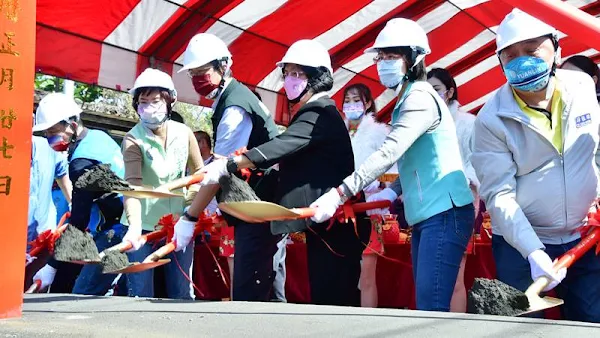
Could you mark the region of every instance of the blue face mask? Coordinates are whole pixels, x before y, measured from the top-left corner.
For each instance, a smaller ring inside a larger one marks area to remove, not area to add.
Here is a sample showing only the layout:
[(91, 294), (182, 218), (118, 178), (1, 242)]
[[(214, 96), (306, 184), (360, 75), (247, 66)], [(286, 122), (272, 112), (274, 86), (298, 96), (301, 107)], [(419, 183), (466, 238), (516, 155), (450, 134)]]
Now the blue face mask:
[(382, 60), (377, 63), (377, 69), (380, 81), (385, 87), (390, 88), (394, 88), (401, 84), (405, 75), (403, 68), (404, 64), (403, 58), (396, 60)]
[(355, 103), (344, 103), (343, 105), (343, 109), (342, 109), (347, 119), (352, 120), (356, 120), (360, 119), (363, 115), (365, 110), (364, 104), (361, 102), (357, 102)]
[(509, 84), (514, 88), (522, 91), (533, 92), (540, 91), (547, 87), (550, 77), (551, 70), (547, 63), (543, 59), (531, 56), (521, 56), (512, 60), (503, 67), (505, 75)]

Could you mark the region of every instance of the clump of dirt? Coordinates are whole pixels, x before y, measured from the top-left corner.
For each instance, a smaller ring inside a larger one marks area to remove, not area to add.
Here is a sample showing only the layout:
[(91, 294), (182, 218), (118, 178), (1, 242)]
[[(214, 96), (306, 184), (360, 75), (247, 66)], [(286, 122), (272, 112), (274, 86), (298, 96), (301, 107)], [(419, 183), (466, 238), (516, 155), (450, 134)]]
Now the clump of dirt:
[(529, 308), (529, 302), (526, 295), (521, 291), (502, 282), (495, 280), (480, 278), (476, 278), (472, 287), (468, 294), (467, 313), (507, 316), (515, 316), (525, 311)]
[(79, 261), (98, 260), (99, 254), (95, 242), (90, 234), (82, 231), (72, 225), (68, 225), (66, 229), (56, 241), (54, 252), (55, 260), (68, 262), (73, 261)]
[(129, 191), (133, 190), (127, 182), (116, 175), (110, 168), (110, 164), (99, 164), (85, 170), (85, 173), (80, 176), (74, 184), (74, 187), (83, 190), (104, 192), (119, 191)]
[(246, 181), (243, 180), (234, 175), (225, 175), (219, 179), (219, 183), (221, 188), (219, 202), (229, 202), (261, 201), (256, 194)]
[(122, 253), (118, 250), (105, 250), (104, 255), (101, 260), (102, 269), (103, 273), (108, 273), (122, 269), (127, 267), (131, 265), (126, 254)]

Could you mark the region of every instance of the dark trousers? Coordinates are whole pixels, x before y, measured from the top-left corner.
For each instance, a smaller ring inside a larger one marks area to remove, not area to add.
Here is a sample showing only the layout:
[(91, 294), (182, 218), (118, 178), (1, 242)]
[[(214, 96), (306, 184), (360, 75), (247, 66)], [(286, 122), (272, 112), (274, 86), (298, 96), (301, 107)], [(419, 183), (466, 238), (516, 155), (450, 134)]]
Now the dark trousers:
[(360, 293), (358, 286), (361, 268), (360, 264), (362, 253), (369, 240), (371, 227), (370, 222), (362, 213), (358, 219), (358, 224), (355, 232), (355, 226), (351, 223), (342, 224), (336, 222), (328, 231), (329, 222), (315, 225), (306, 230), (307, 259), (311, 297), (311, 303), (321, 305), (360, 306)]
[(233, 289), (233, 301), (269, 301), (275, 275), (273, 267), (273, 257), (277, 251), (277, 243), (282, 238), (281, 235), (272, 235), (269, 223), (251, 224), (239, 221), (234, 228), (235, 247), (234, 264)]

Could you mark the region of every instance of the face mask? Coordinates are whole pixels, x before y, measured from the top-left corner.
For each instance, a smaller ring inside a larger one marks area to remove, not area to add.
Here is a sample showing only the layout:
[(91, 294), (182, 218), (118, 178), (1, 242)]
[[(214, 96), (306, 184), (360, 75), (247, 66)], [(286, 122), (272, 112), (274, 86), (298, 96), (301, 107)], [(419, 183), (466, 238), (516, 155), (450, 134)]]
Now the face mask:
[(47, 139), (48, 143), (53, 150), (58, 152), (62, 152), (68, 150), (69, 144), (69, 142), (64, 141), (63, 137), (59, 135), (55, 135), (48, 138)]
[(377, 63), (377, 71), (381, 82), (385, 87), (390, 88), (394, 88), (401, 84), (405, 75), (403, 70), (404, 62), (402, 58), (397, 60), (382, 60)]
[(444, 101), (446, 101), (446, 96), (447, 90), (445, 91), (437, 91), (438, 96)]
[(287, 76), (284, 80), (284, 87), (287, 97), (291, 101), (293, 101), (300, 98), (301, 94), (305, 91), (308, 84), (308, 80), (299, 78), (292, 76)]
[(522, 91), (533, 92), (540, 91), (547, 87), (549, 81), (551, 70), (547, 63), (543, 59), (531, 56), (522, 56), (512, 60), (503, 67), (505, 75), (509, 84), (514, 88)]
[(192, 76), (192, 83), (196, 92), (200, 95), (209, 99), (216, 97), (219, 89), (219, 85), (213, 84), (210, 79), (210, 74), (203, 74), (205, 75)]
[(357, 120), (361, 118), (364, 113), (365, 109), (364, 104), (361, 102), (354, 102), (352, 103), (344, 103), (343, 105), (343, 109), (342, 109), (347, 119), (352, 120)]
[(156, 129), (161, 126), (166, 119), (167, 115), (167, 110), (165, 102), (161, 101), (156, 103), (140, 103), (137, 110), (141, 121), (143, 125), (152, 130)]

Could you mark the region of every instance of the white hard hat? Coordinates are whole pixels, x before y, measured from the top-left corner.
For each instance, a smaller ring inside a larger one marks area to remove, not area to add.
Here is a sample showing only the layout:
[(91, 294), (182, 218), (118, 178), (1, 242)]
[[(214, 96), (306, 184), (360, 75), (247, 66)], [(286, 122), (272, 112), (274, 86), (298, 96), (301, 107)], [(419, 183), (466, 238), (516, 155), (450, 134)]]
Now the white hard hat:
[(326, 67), (333, 75), (333, 69), (332, 69), (330, 56), (327, 49), (320, 43), (314, 40), (305, 39), (297, 41), (291, 45), (284, 56), (281, 61), (277, 62), (276, 65), (283, 68), (286, 63), (291, 63), (306, 66), (317, 68), (320, 67)]
[(548, 35), (552, 35), (558, 38), (558, 35), (556, 29), (534, 17), (518, 9), (515, 9), (505, 17), (498, 28), (496, 37), (497, 53), (506, 48), (516, 43), (523, 41)]
[(201, 33), (194, 36), (190, 41), (184, 53), (183, 68), (177, 72), (197, 68), (215, 60), (219, 60), (225, 58), (231, 58), (232, 56), (225, 43), (215, 35), (207, 33)]
[(129, 91), (131, 95), (134, 95), (136, 90), (140, 88), (149, 87), (156, 87), (163, 88), (171, 92), (171, 94), (176, 100), (177, 94), (172, 78), (168, 74), (157, 69), (151, 68), (146, 68), (136, 79), (133, 87)]
[(82, 110), (72, 97), (63, 93), (50, 93), (41, 100), (36, 110), (35, 119), (35, 123), (33, 129), (34, 132), (46, 130), (58, 123), (62, 121), (68, 121), (68, 119), (74, 116), (78, 116), (81, 114)]
[(388, 21), (385, 26), (378, 35), (373, 46), (363, 51), (366, 53), (370, 53), (377, 52), (377, 49), (393, 47), (411, 47), (422, 50), (422, 53), (426, 55), (432, 53), (428, 42), (427, 33), (415, 22), (411, 20), (402, 18), (396, 18)]

